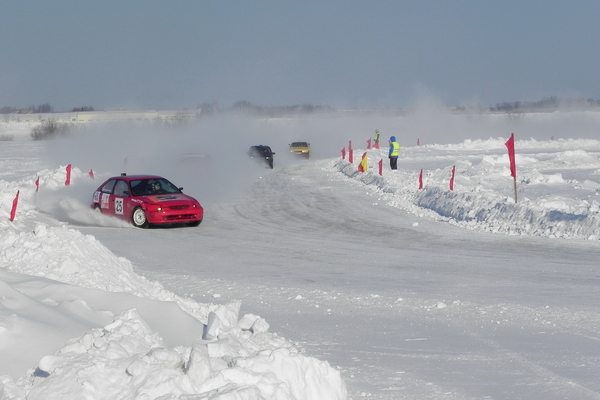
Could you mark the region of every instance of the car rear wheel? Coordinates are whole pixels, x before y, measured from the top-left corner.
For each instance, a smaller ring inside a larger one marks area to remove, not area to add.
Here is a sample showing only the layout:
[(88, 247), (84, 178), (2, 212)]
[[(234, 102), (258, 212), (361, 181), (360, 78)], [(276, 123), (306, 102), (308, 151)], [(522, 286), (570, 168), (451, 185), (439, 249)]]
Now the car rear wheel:
[(94, 206), (94, 211), (101, 213), (102, 213), (102, 211), (100, 205), (96, 204)]
[(147, 218), (144, 211), (141, 207), (137, 207), (133, 212), (132, 217), (132, 222), (134, 226), (141, 228), (147, 228), (149, 225)]

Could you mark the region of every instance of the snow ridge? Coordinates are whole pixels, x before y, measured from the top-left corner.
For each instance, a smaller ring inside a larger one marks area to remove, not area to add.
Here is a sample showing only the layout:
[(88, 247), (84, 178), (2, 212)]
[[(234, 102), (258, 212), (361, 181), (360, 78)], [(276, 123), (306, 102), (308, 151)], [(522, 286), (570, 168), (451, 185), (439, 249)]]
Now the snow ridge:
[[(423, 217), (438, 219), (469, 229), (512, 235), (521, 235), (590, 240), (600, 240), (600, 188), (596, 177), (600, 172), (600, 142), (593, 140), (576, 140), (541, 142), (532, 139), (518, 142), (517, 167), (518, 200), (516, 204), (512, 192), (513, 184), (504, 147), (504, 139), (491, 139), (486, 141), (470, 140), (454, 145), (432, 145), (403, 149), (399, 164), (399, 170), (391, 171), (386, 163), (387, 154), (385, 150), (367, 150), (369, 165), (374, 166), (364, 173), (358, 172), (356, 164), (340, 159), (331, 161), (328, 167), (379, 192), (389, 205)], [(424, 189), (418, 190), (418, 178), (420, 171), (413, 167), (417, 161), (425, 167), (423, 175)], [(454, 190), (449, 190), (449, 182), (453, 165), (456, 169)], [(474, 149), (485, 150), (490, 153), (478, 158), (469, 153)], [(380, 176), (377, 164), (381, 159), (385, 165)], [(436, 157), (426, 154), (433, 150), (442, 155)], [(574, 179), (564, 179), (563, 174), (572, 175)]]
[[(0, 400), (63, 398), (68, 399), (158, 399), (193, 398), (247, 400), (259, 398), (296, 399), (346, 399), (346, 388), (340, 373), (326, 362), (305, 356), (300, 348), (269, 330), (269, 324), (259, 316), (250, 314), (239, 317), (240, 301), (227, 304), (202, 304), (168, 291), (161, 285), (136, 274), (130, 261), (114, 254), (96, 239), (44, 216), (36, 208), (36, 192), (33, 180), (18, 182), (1, 181), (0, 211), (5, 215), (13, 200), (13, 193), (21, 191), (17, 218), (12, 222), (0, 217), (0, 358), (4, 361), (0, 373)], [(41, 172), (44, 191), (58, 191), (65, 186), (62, 168)], [(79, 213), (78, 219), (103, 218), (82, 204), (60, 204), (67, 213)], [(1, 371), (16, 370), (23, 364), (33, 366), (22, 376), (13, 376)], [(73, 184), (88, 179), (86, 174), (74, 167), (72, 171)], [(28, 354), (19, 354), (21, 342), (30, 343)], [(66, 343), (52, 354), (47, 354), (57, 343)], [(35, 335), (46, 331), (43, 342)]]

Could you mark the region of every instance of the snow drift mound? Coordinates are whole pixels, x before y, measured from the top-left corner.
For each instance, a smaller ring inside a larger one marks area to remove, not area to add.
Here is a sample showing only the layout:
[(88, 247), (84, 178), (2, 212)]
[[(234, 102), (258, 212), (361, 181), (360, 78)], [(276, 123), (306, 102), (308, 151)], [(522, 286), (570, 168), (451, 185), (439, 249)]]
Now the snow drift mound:
[[(170, 398), (237, 399), (276, 398), (281, 399), (346, 399), (346, 389), (340, 373), (325, 362), (306, 356), (290, 342), (269, 331), (268, 322), (252, 313), (239, 317), (240, 303), (218, 304), (201, 304), (166, 291), (159, 282), (152, 282), (135, 274), (130, 261), (116, 256), (92, 236), (83, 234), (37, 212), (35, 205), (36, 192), (32, 182), (1, 182), (0, 210), (11, 209), (14, 193), (21, 190), (18, 217), (11, 223), (4, 212), (0, 216), (0, 357), (4, 362), (0, 375), (0, 399), (83, 399), (145, 399)], [(45, 173), (46, 190), (52, 190), (52, 176), (61, 181), (60, 170)], [(75, 181), (85, 175), (73, 169)], [(28, 372), (19, 370), (24, 365), (30, 365)], [(79, 213), (94, 212), (80, 207)]]
[[(350, 163), (345, 158), (330, 161), (329, 168), (365, 185), (378, 192), (388, 204), (419, 216), (433, 218), (471, 229), (514, 235), (525, 235), (575, 239), (599, 240), (600, 214), (600, 186), (596, 174), (600, 167), (600, 159), (592, 153), (600, 153), (600, 142), (593, 140), (577, 140), (540, 142), (533, 140), (517, 142), (517, 148), (525, 154), (516, 154), (518, 193), (518, 203), (514, 199), (513, 184), (503, 139), (491, 139), (487, 141), (467, 141), (457, 145), (432, 145), (403, 149), (397, 171), (391, 171), (387, 165), (387, 149), (367, 151), (369, 170), (363, 173), (358, 172), (357, 165), (360, 159)], [(423, 167), (423, 188), (419, 189), (420, 170), (415, 165)], [(453, 167), (455, 171), (453, 190), (449, 188)], [(377, 166), (380, 161), (384, 165), (380, 176)], [(574, 177), (565, 180), (565, 173)], [(356, 150), (354, 154), (361, 154), (364, 150)]]

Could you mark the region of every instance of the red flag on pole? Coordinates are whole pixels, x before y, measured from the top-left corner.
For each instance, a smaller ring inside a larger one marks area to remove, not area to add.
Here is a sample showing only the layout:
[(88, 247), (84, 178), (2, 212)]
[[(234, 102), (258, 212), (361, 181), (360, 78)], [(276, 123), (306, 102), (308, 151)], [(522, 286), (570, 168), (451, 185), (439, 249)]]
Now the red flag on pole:
[(39, 176), (38, 176), (35, 182), (36, 188), (36, 192), (38, 192), (39, 188)]
[(452, 171), (451, 179), (450, 180), (449, 187), (451, 191), (454, 189), (455, 169), (455, 166), (453, 166)]
[(367, 152), (365, 152), (362, 156), (361, 162), (360, 163), (358, 167), (358, 171), (360, 172), (364, 172), (368, 169), (367, 162)]
[(376, 141), (373, 146), (374, 149), (378, 149), (380, 148), (379, 143), (379, 141)]
[(509, 156), (511, 176), (513, 177), (514, 191), (514, 199), (517, 204), (517, 193), (516, 170), (515, 152), (514, 145), (514, 133), (511, 133), (511, 137), (505, 144), (508, 150), (508, 156)]
[(417, 146), (420, 146), (420, 139), (417, 139)]
[(71, 175), (71, 164), (69, 164), (66, 168), (66, 178), (65, 185), (68, 186), (70, 185)]
[(514, 133), (511, 133), (511, 137), (510, 138), (505, 144), (508, 150), (508, 155), (510, 163), (510, 168), (512, 178), (516, 178), (516, 165), (515, 158), (514, 137)]
[(379, 170), (379, 175), (382, 176), (383, 166), (383, 160), (380, 160), (378, 164)]
[(419, 189), (423, 189), (423, 169), (420, 170), (419, 181)]
[(341, 151), (342, 155), (342, 159), (345, 159), (346, 155), (346, 151), (345, 148), (342, 148)]
[(94, 174), (93, 169), (90, 169), (89, 173), (88, 174), (91, 179), (94, 179)]
[(350, 148), (349, 151), (349, 162), (352, 163), (353, 163), (353, 149)]
[(371, 138), (369, 138), (367, 142), (367, 149), (371, 149)]
[(16, 197), (14, 199), (12, 204), (12, 208), (10, 214), (10, 221), (13, 222), (14, 220), (17, 208), (19, 196), (20, 191), (17, 191)]

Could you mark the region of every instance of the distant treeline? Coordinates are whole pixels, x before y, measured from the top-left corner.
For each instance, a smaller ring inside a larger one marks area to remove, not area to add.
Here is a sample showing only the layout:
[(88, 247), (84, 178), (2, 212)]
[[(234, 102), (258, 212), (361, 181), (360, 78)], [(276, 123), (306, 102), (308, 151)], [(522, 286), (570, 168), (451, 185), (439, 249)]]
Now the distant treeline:
[(227, 109), (221, 109), (217, 103), (203, 103), (198, 106), (199, 114), (202, 115), (210, 115), (222, 112), (227, 112), (231, 111), (238, 112), (244, 112), (264, 116), (274, 116), (296, 114), (308, 114), (316, 112), (326, 112), (333, 111), (333, 107), (308, 104), (285, 106), (259, 106), (247, 101), (238, 101), (229, 108)]
[(38, 106), (32, 105), (28, 107), (24, 108), (18, 108), (9, 106), (5, 106), (0, 109), (0, 114), (8, 114), (17, 113), (21, 114), (40, 113), (53, 113), (53, 108), (47, 103)]
[[(54, 111), (53, 107), (47, 103), (38, 106), (32, 105), (25, 108), (18, 108), (9, 106), (5, 106), (0, 109), (0, 114), (16, 114), (49, 113), (53, 113)], [(70, 112), (75, 112), (94, 111), (94, 107), (88, 106), (82, 106), (84, 107), (73, 108)]]
[[(496, 106), (491, 106), (487, 108), (479, 108), (484, 112), (508, 112), (513, 113), (518, 112), (551, 111), (561, 109), (600, 109), (600, 100), (577, 98), (571, 98), (561, 99), (555, 96), (550, 96), (537, 101), (521, 101), (497, 103)], [(205, 103), (198, 106), (199, 114), (206, 115), (227, 111), (241, 111), (258, 115), (271, 116), (298, 114), (308, 114), (316, 112), (330, 112), (335, 110), (328, 106), (323, 106), (308, 104), (288, 106), (258, 106), (248, 101), (239, 101), (233, 104), (231, 108), (224, 110), (220, 109), (217, 103)], [(450, 107), (455, 110), (466, 111), (465, 107)]]
[(572, 98), (560, 99), (554, 96), (546, 97), (538, 101), (522, 101), (497, 103), (495, 107), (490, 107), (490, 111), (511, 112), (544, 111), (548, 111), (562, 109), (587, 109), (600, 107), (600, 100), (595, 100), (591, 98), (586, 99), (582, 98)]
[[(272, 116), (294, 114), (307, 114), (315, 112), (333, 111), (332, 107), (308, 104), (285, 106), (261, 106), (255, 105), (248, 101), (238, 101), (229, 108), (221, 109), (217, 102), (209, 103), (205, 103), (198, 105), (198, 115), (209, 115), (222, 112), (235, 111), (242, 111), (259, 115)], [(20, 108), (9, 106), (0, 107), (0, 114), (16, 114), (49, 113), (55, 112), (50, 103), (37, 106), (33, 105), (25, 108)], [(88, 112), (95, 111), (94, 106), (84, 106), (72, 108), (69, 112)]]
[(293, 114), (308, 114), (316, 112), (330, 111), (334, 110), (331, 107), (307, 104), (287, 106), (258, 106), (246, 101), (238, 101), (230, 108), (234, 111), (248, 111), (260, 115), (269, 116)]
[[(270, 117), (288, 115), (308, 114), (320, 112), (330, 112), (335, 111), (332, 107), (308, 104), (285, 106), (260, 106), (244, 100), (234, 103), (231, 107), (222, 109), (216, 102), (198, 104), (197, 115), (210, 115), (225, 112), (244, 112), (257, 115)], [(487, 110), (493, 112), (505, 112), (514, 113), (519, 112), (550, 111), (562, 109), (600, 109), (600, 100), (589, 98), (559, 98), (555, 96), (549, 96), (537, 101), (519, 101), (498, 103), (494, 106), (490, 106)], [(25, 108), (6, 106), (0, 108), (0, 114), (20, 114), (43, 113), (53, 113), (54, 111), (51, 105), (47, 103), (39, 105), (32, 105)], [(70, 112), (90, 112), (96, 110), (91, 106), (74, 107)], [(456, 107), (455, 110), (463, 110), (465, 107)], [(479, 110), (485, 111), (486, 107)]]

